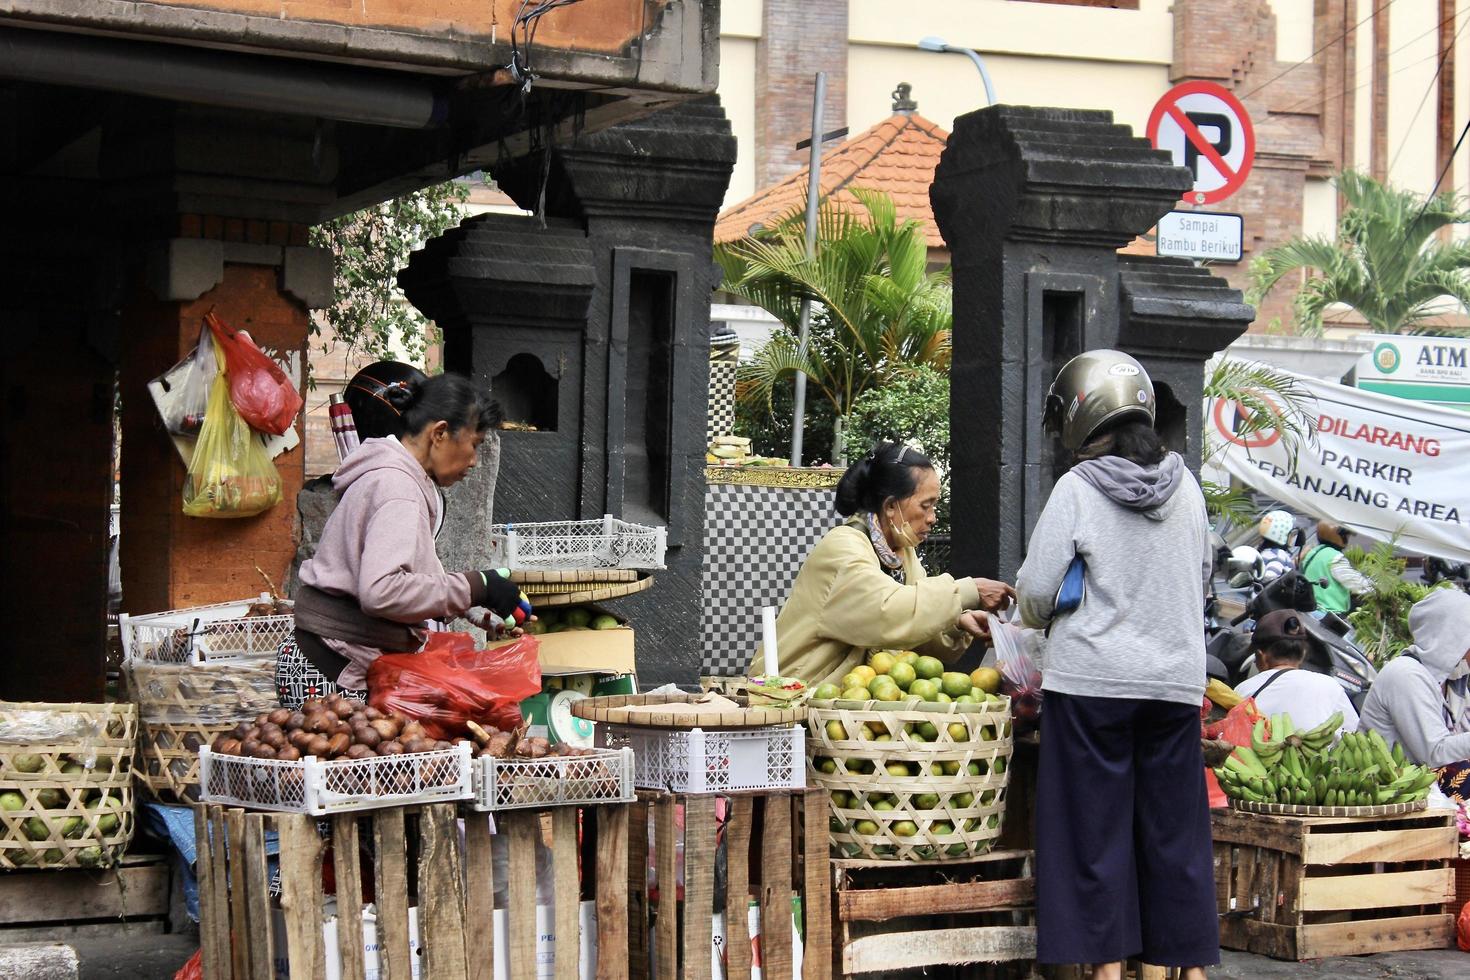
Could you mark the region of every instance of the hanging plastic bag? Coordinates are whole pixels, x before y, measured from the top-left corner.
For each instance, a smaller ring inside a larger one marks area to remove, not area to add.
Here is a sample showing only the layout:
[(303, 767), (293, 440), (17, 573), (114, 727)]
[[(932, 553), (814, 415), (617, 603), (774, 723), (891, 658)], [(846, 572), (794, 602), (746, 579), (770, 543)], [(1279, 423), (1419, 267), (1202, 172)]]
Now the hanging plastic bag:
[(216, 374), (215, 349), (210, 331), (201, 327), (199, 342), (187, 356), (154, 381), (166, 394), (166, 400), (160, 401), (162, 418), (168, 431), (175, 436), (197, 437), (205, 415), (211, 385)]
[[(280, 475), (260, 439), (234, 408), (230, 400), (228, 376), (221, 370), (213, 381), (206, 413), (188, 470), (183, 490), (184, 514), (197, 517), (238, 518), (256, 515), (279, 503), (282, 495)], [(216, 362), (223, 364), (223, 355), (216, 349)]]
[(1035, 662), (1024, 650), (1025, 631), (991, 613), (987, 613), (989, 633), (996, 653), (997, 666), (1001, 674), (1001, 692), (1011, 698), (1015, 732), (1019, 737), (1038, 728), (1042, 701), (1042, 674)]
[[(1267, 717), (1260, 712), (1253, 698), (1246, 698), (1229, 710), (1219, 726), (1219, 738), (1236, 746), (1250, 747), (1252, 743), (1252, 734), (1257, 721)], [(1270, 738), (1270, 721), (1267, 719), (1263, 737)]]
[(228, 327), (212, 312), (205, 314), (205, 320), (223, 350), (230, 383), (230, 399), (245, 421), (253, 428), (275, 435), (282, 435), (290, 428), (303, 405), (303, 401), (295, 385), (275, 361), (263, 353), (246, 332)]
[(468, 633), (431, 632), (424, 648), (420, 652), (384, 654), (372, 662), (368, 672), (369, 703), (380, 710), (418, 720), (434, 739), (447, 739), (466, 734), (465, 722), (471, 720), (509, 732), (522, 724), (519, 702), (541, 691), (539, 644), (534, 636), (523, 636), (509, 643), (477, 651)]

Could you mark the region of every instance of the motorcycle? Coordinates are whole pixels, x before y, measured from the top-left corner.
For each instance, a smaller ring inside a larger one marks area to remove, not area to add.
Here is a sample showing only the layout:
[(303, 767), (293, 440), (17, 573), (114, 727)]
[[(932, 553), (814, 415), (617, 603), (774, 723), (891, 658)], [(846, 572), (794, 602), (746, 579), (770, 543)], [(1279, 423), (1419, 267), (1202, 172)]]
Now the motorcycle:
[(1226, 566), (1231, 570), (1230, 585), (1246, 590), (1242, 611), (1228, 618), (1222, 615), (1219, 594), (1209, 595), (1206, 605), (1207, 662), (1210, 674), (1234, 687), (1256, 673), (1255, 659), (1250, 648), (1250, 626), (1265, 613), (1287, 608), (1302, 613), (1301, 621), (1308, 634), (1308, 653), (1301, 667), (1335, 678), (1355, 708), (1359, 710), (1377, 674), (1369, 657), (1352, 642), (1350, 625), (1335, 613), (1325, 613), (1320, 620), (1313, 614), (1317, 607), (1311, 582), (1293, 569), (1268, 582), (1263, 580), (1259, 556), (1250, 548), (1236, 548)]
[(1470, 592), (1470, 563), (1457, 563), (1437, 557), (1426, 557), (1424, 564), (1423, 577), (1426, 584), (1433, 585), (1443, 581), (1450, 581), (1462, 590)]

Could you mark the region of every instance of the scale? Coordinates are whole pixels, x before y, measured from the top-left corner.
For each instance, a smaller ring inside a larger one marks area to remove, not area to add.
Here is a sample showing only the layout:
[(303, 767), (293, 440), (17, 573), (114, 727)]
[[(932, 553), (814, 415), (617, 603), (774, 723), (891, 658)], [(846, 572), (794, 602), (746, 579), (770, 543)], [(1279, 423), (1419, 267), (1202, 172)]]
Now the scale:
[(579, 748), (593, 747), (593, 722), (574, 716), (572, 712), (572, 705), (576, 702), (586, 699), (587, 695), (577, 690), (567, 689), (558, 692), (551, 698), (548, 714), (548, 724), (553, 742), (563, 742)]

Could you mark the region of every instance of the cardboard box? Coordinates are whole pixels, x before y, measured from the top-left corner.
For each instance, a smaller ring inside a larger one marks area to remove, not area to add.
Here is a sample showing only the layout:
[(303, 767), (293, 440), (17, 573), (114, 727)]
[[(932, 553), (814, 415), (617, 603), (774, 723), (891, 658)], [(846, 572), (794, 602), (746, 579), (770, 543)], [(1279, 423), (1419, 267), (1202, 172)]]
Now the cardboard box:
[(602, 630), (573, 630), (537, 635), (542, 675), (551, 676), (592, 673), (607, 675), (635, 674), (635, 652), (634, 631), (622, 617), (594, 605), (587, 605), (596, 614), (607, 613), (625, 624), (616, 629)]

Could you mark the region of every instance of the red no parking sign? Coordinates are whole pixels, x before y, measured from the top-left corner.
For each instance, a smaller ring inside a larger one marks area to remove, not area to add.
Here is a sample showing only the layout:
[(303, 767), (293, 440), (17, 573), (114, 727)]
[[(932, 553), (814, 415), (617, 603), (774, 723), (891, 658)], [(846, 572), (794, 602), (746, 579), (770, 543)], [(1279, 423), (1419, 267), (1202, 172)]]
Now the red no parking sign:
[(1242, 186), (1252, 166), (1255, 148), (1254, 131), (1245, 108), (1228, 90), (1213, 82), (1191, 81), (1175, 86), (1155, 105), (1147, 125), (1147, 136), (1155, 148), (1171, 152), (1176, 165), (1188, 167), (1195, 176), (1194, 187), (1182, 199), (1195, 204), (1209, 204), (1225, 199)]

